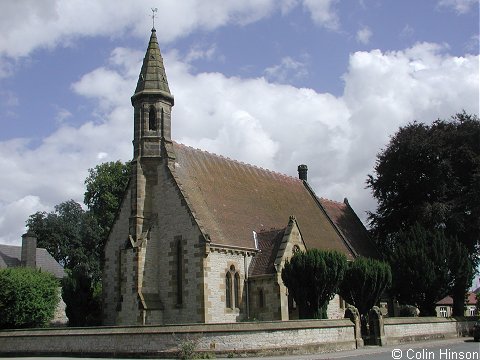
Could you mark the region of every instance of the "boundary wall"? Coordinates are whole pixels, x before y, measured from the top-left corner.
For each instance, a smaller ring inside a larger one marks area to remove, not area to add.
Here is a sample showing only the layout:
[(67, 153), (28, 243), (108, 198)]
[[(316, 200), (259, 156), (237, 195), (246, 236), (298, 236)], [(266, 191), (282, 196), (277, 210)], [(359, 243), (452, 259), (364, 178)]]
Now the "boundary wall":
[(301, 354), (355, 349), (354, 325), (348, 318), (338, 320), (325, 320), (214, 324), (201, 324), (166, 326), (102, 327), (90, 328), (36, 329), (5, 331), (0, 331), (0, 356), (68, 356), (103, 357), (137, 357), (174, 358), (182, 347), (187, 348), (193, 346), (197, 352), (210, 353), (220, 356), (227, 356), (231, 354), (262, 355), (273, 354)]
[(384, 325), (384, 334), (385, 344), (392, 345), (416, 341), (436, 339), (444, 339), (468, 336), (472, 336), (473, 326), (475, 319), (471, 318), (454, 318), (432, 317), (393, 317), (383, 319)]
[[(351, 350), (362, 345), (355, 333), (354, 323), (349, 318), (339, 320), (310, 320), (216, 324), (197, 324), (166, 326), (139, 326), (117, 327), (33, 329), (0, 331), (0, 357), (15, 356), (67, 356), (100, 357), (174, 358), (182, 350), (215, 355), (216, 357), (266, 355), (303, 354)], [(471, 336), (475, 319), (461, 318), (413, 317), (415, 318), (386, 318), (380, 319), (379, 345), (391, 345), (415, 341)]]

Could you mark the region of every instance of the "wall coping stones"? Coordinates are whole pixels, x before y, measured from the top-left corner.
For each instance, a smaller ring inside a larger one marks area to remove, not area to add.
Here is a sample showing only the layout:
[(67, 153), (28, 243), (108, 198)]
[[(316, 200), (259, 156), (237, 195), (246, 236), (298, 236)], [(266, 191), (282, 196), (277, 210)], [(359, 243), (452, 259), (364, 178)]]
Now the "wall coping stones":
[(130, 334), (134, 333), (151, 334), (164, 333), (168, 334), (175, 333), (200, 333), (223, 332), (242, 332), (261, 331), (302, 329), (323, 328), (352, 327), (355, 325), (348, 319), (341, 319), (331, 320), (325, 319), (323, 320), (294, 320), (281, 322), (275, 321), (250, 322), (232, 323), (204, 324), (188, 324), (159, 326), (155, 325), (133, 326), (121, 326), (62, 328), (46, 328), (30, 329), (0, 330), (0, 338), (6, 336), (77, 336), (116, 334)]

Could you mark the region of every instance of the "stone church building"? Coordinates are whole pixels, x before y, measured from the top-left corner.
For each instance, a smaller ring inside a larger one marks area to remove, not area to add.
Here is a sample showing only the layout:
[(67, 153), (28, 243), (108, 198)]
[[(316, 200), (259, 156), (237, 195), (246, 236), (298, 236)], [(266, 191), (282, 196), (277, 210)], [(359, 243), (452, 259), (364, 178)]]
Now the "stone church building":
[[(238, 322), (249, 319), (266, 320), (285, 320), (298, 318), (298, 311), (281, 279), (281, 270), (284, 263), (296, 251), (312, 248), (339, 250), (351, 260), (359, 255), (370, 256), (376, 252), (362, 224), (346, 201), (342, 203), (318, 198), (307, 182), (307, 166), (299, 165), (299, 179), (246, 164), (174, 142), (171, 136), (172, 108), (175, 100), (170, 91), (154, 28), (151, 35), (135, 91), (131, 99), (134, 110), (134, 125), (133, 154), (131, 177), (106, 245), (103, 281), (104, 301), (104, 325)], [(329, 303), (329, 318), (343, 317), (343, 301), (338, 296)]]

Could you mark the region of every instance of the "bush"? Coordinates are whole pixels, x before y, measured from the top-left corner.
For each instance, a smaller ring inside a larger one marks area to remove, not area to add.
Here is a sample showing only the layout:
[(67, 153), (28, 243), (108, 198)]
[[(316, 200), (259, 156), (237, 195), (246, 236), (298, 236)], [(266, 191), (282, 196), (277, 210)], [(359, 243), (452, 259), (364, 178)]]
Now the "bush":
[(59, 301), (59, 295), (58, 290), (59, 284), (53, 275), (35, 269), (27, 268), (9, 268), (0, 270), (0, 328), (24, 328), (45, 326), (53, 319), (55, 311)]

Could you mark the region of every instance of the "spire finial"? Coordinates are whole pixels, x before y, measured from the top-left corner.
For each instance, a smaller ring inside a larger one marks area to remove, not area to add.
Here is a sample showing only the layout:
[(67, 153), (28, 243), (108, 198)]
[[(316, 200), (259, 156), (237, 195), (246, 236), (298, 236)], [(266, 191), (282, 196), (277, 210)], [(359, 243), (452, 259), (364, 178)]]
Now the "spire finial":
[(155, 17), (157, 16), (156, 14), (158, 10), (158, 8), (151, 8), (152, 14), (152, 30), (155, 29)]

